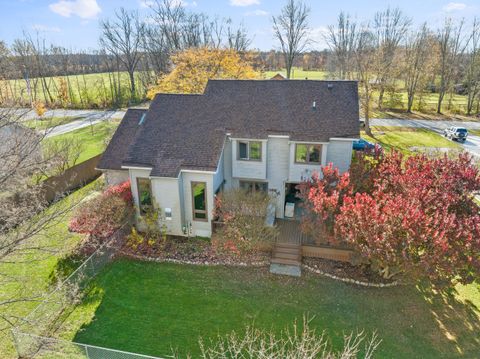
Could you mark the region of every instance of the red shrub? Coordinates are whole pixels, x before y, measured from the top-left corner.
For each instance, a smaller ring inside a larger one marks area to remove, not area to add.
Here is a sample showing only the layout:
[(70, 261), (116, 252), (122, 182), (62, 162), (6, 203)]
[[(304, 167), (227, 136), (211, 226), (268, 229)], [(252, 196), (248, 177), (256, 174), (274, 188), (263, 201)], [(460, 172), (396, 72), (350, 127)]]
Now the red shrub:
[[(318, 190), (318, 185), (308, 192), (313, 198), (305, 197), (309, 207), (313, 206), (317, 213), (330, 210), (332, 203), (336, 205), (333, 216), (336, 237), (347, 241), (361, 254), (368, 259), (387, 277), (402, 273), (415, 277), (427, 277), (432, 280), (451, 280), (458, 277), (462, 282), (471, 282), (480, 276), (480, 218), (478, 206), (473, 202), (473, 192), (480, 190), (480, 177), (478, 169), (472, 162), (469, 155), (463, 154), (453, 160), (446, 156), (439, 158), (430, 158), (424, 155), (412, 156), (405, 160), (400, 153), (394, 152), (385, 156), (376, 166), (371, 191), (361, 192), (343, 191), (342, 198), (336, 199), (338, 184), (327, 190)], [(327, 197), (331, 202), (323, 200)]]
[(110, 187), (99, 196), (81, 205), (77, 210), (69, 225), (69, 229), (74, 232), (87, 234), (99, 238), (105, 238), (111, 235), (128, 220), (133, 211), (132, 200), (132, 196), (130, 188), (130, 182), (128, 181), (121, 184)]

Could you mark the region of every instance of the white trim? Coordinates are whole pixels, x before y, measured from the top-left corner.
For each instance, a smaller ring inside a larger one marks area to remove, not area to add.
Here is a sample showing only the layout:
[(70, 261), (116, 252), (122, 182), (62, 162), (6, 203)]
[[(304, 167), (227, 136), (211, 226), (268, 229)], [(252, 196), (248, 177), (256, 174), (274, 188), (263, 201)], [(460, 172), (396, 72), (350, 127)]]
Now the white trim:
[(244, 138), (234, 138), (230, 137), (231, 140), (241, 141), (256, 142), (266, 142), (269, 140), (267, 139), (260, 139)]
[(339, 141), (352, 142), (358, 140), (358, 138), (339, 138), (333, 137), (329, 139), (332, 140)]
[(178, 181), (179, 177), (170, 177), (154, 176), (149, 176), (150, 179), (163, 179), (174, 180)]
[(290, 141), (287, 143), (292, 144), (314, 144), (327, 145), (330, 143), (328, 142), (323, 142), (307, 141)]
[(291, 137), (288, 135), (268, 135), (269, 138), (287, 138), (287, 139)]
[(128, 166), (123, 166), (122, 164), (121, 168), (124, 169), (129, 169), (146, 170), (150, 170), (150, 171), (154, 168), (150, 167)]
[(210, 171), (194, 170), (193, 170), (184, 169), (180, 170), (180, 173), (184, 172), (191, 173), (197, 173), (210, 174), (214, 174), (217, 172), (215, 171)]

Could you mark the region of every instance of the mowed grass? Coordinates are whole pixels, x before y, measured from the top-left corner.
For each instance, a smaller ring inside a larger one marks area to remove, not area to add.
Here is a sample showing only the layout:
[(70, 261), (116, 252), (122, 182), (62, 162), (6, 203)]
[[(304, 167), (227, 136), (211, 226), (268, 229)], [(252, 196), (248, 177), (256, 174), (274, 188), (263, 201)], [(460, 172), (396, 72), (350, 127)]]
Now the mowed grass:
[[(17, 279), (8, 283), (2, 282), (0, 289), (0, 302), (14, 298), (34, 298), (41, 299), (42, 295), (50, 290), (50, 276), (60, 258), (69, 253), (84, 236), (68, 232), (68, 223), (75, 207), (80, 201), (95, 190), (97, 181), (75, 192), (52, 206), (46, 211), (68, 210), (63, 216), (59, 217), (47, 227), (43, 229), (28, 241), (28, 246), (32, 248), (38, 247), (44, 249), (28, 249), (11, 255), (0, 263), (0, 273)], [(9, 319), (15, 321), (14, 317), (21, 318), (25, 316), (38, 305), (37, 301), (23, 301), (0, 306), (0, 315), (7, 315)], [(9, 331), (0, 331), (0, 358), (16, 358), (13, 345)], [(0, 327), (5, 329), (6, 323), (0, 319)]]
[(82, 144), (81, 149), (81, 153), (76, 163), (78, 164), (104, 152), (107, 144), (119, 123), (119, 120), (111, 120), (107, 121), (103, 121), (94, 125), (81, 128), (70, 132), (45, 139), (44, 142), (47, 143), (52, 141), (73, 140), (77, 140)]
[(373, 143), (378, 143), (386, 150), (396, 149), (405, 154), (411, 154), (414, 147), (421, 149), (434, 148), (440, 148), (459, 149), (463, 148), (457, 143), (449, 140), (439, 134), (427, 129), (389, 126), (377, 126), (372, 128), (373, 137), (369, 136), (363, 131), (361, 131), (361, 137)]
[(438, 358), (477, 357), (480, 344), (480, 285), (458, 286), (457, 292), (448, 295), (440, 294), (430, 289), (412, 286), (376, 289), (350, 285), (305, 273), (300, 279), (269, 274), (267, 269), (194, 266), (136, 261), (121, 259), (111, 264), (96, 278), (94, 288), (61, 328), (59, 334), (66, 339), (105, 347), (158, 356), (166, 356), (177, 350), (183, 358), (189, 352), (194, 358), (199, 355), (198, 338), (208, 341), (233, 330), (242, 333), (247, 324), (278, 332), (306, 316), (312, 319), (311, 325), (319, 331), (325, 330), (332, 341), (333, 348), (340, 349), (344, 334), (363, 330), (369, 334), (377, 332), (382, 341), (376, 358)]

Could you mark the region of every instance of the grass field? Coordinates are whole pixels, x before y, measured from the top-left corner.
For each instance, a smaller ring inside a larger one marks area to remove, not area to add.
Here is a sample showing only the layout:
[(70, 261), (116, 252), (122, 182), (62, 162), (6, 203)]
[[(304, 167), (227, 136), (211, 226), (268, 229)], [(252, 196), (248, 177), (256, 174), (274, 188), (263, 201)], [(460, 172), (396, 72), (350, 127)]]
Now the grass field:
[(45, 139), (45, 142), (75, 139), (81, 142), (82, 146), (82, 151), (76, 163), (80, 163), (93, 157), (101, 153), (105, 150), (107, 142), (110, 139), (119, 123), (118, 119), (117, 120), (105, 121), (73, 131), (53, 137)]
[(50, 117), (43, 119), (36, 119), (30, 120), (23, 122), (23, 125), (27, 126), (27, 127), (35, 129), (39, 131), (44, 130), (62, 125), (81, 119), (81, 117)]
[[(0, 290), (0, 302), (7, 299), (23, 297), (37, 297), (49, 290), (50, 282), (50, 275), (61, 257), (71, 252), (72, 248), (81, 240), (82, 236), (69, 232), (67, 226), (72, 212), (70, 210), (65, 217), (59, 218), (57, 222), (39, 232), (29, 243), (33, 249), (36, 245), (44, 251), (34, 249), (28, 250), (22, 255), (12, 255), (0, 264), (0, 273), (23, 279), (19, 282), (17, 281), (7, 284), (2, 283)], [(0, 316), (6, 314), (12, 317), (22, 317), (28, 314), (39, 303), (26, 301), (0, 306)], [(54, 205), (48, 210), (55, 210), (59, 207), (70, 208), (95, 190), (97, 181), (72, 194)], [(4, 359), (16, 357), (9, 332), (0, 330), (0, 358)], [(0, 319), (0, 327), (4, 328), (5, 323)]]
[(306, 315), (313, 318), (312, 325), (320, 331), (326, 330), (336, 348), (341, 347), (343, 334), (359, 330), (378, 333), (382, 341), (377, 358), (437, 358), (476, 357), (480, 343), (480, 285), (458, 286), (457, 291), (450, 295), (441, 295), (427, 288), (404, 286), (387, 289), (363, 288), (306, 274), (301, 279), (270, 275), (266, 269), (191, 266), (122, 260), (112, 263), (96, 280), (94, 288), (59, 330), (63, 338), (101, 346), (152, 355), (163, 356), (171, 354), (173, 348), (183, 354), (198, 355), (198, 338), (215, 339), (218, 334), (227, 334), (233, 330), (242, 332), (245, 326), (250, 324), (278, 332)]
[(361, 133), (361, 137), (371, 142), (380, 144), (384, 149), (389, 150), (394, 148), (405, 154), (409, 154), (412, 153), (412, 147), (427, 148), (442, 148), (461, 149), (462, 147), (458, 143), (448, 140), (442, 136), (430, 130), (418, 128), (396, 127), (382, 127), (376, 126), (378, 127), (372, 127), (373, 137), (367, 136), (363, 130)]
[[(46, 82), (54, 101), (61, 105), (62, 81), (64, 84), (63, 88), (67, 90), (64, 94), (70, 107), (81, 108), (106, 108), (114, 105), (123, 105), (127, 104), (130, 98), (130, 84), (127, 72), (114, 73), (116, 74), (102, 73), (97, 73), (82, 75), (74, 75), (59, 77), (50, 77), (46, 78)], [(30, 104), (30, 99), (27, 90), (25, 79), (16, 79), (14, 80), (4, 80), (0, 81), (0, 88), (2, 95), (10, 98), (14, 96), (16, 99), (20, 99), (25, 104)], [(33, 100), (45, 102), (49, 96), (43, 92), (41, 82), (34, 78), (30, 80), (30, 85), (34, 94)], [(138, 72), (136, 76), (137, 96), (143, 98), (145, 91), (140, 80), (142, 76), (142, 72)], [(115, 84), (117, 89), (120, 88), (120, 96), (116, 98), (113, 92)], [(115, 104), (115, 99), (119, 99), (120, 103)]]

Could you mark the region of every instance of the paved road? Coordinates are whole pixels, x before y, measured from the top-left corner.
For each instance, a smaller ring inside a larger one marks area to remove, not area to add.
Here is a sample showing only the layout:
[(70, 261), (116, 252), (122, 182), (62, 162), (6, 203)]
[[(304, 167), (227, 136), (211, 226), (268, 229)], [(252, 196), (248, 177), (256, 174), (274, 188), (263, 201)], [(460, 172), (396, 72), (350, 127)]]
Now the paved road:
[[(95, 119), (104, 117), (105, 116), (108, 118), (112, 117), (115, 118), (122, 118), (126, 111), (120, 110), (96, 110), (92, 109), (86, 110), (59, 109), (58, 109), (48, 110), (43, 116), (47, 118), (56, 117), (72, 117), (93, 118)], [(22, 120), (31, 120), (37, 118), (36, 114), (33, 110), (29, 109), (18, 109), (17, 112), (22, 115)]]
[(63, 125), (56, 126), (52, 128), (47, 130), (46, 137), (52, 137), (82, 128), (95, 124), (108, 119), (113, 119), (122, 118), (126, 111), (100, 111), (86, 112), (86, 110), (83, 114), (69, 115), (62, 114), (62, 117), (82, 117), (81, 119), (70, 122)]
[[(404, 127), (425, 128), (436, 132), (442, 135), (444, 129), (451, 126), (455, 126), (464, 127), (470, 130), (480, 130), (480, 122), (473, 122), (451, 121), (437, 120), (395, 119), (373, 119), (370, 121), (372, 126), (395, 126)], [(476, 156), (480, 156), (480, 136), (469, 135), (467, 141), (463, 144), (461, 144), (467, 151)]]

